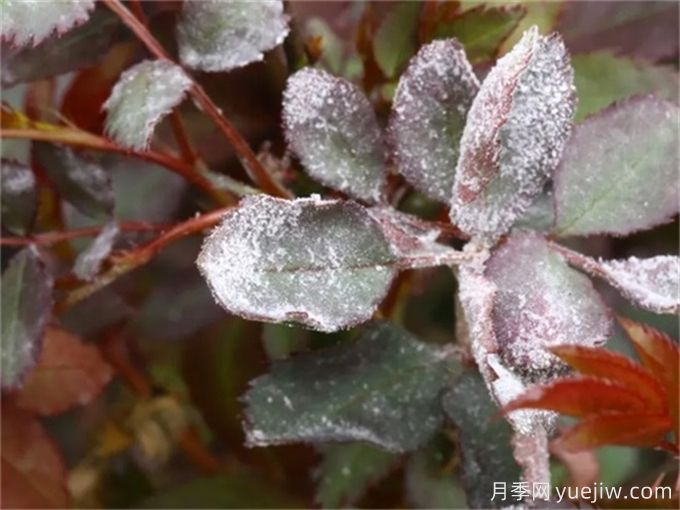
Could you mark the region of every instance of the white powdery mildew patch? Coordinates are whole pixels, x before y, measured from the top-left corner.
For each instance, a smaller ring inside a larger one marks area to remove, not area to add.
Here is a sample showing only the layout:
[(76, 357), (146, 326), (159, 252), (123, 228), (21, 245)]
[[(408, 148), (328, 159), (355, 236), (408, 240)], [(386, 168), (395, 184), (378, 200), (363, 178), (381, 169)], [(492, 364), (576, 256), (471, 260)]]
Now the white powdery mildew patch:
[(12, 195), (21, 195), (27, 193), (32, 193), (35, 187), (35, 178), (31, 168), (25, 165), (12, 161), (3, 160), (2, 164), (1, 183), (3, 194), (6, 193)]
[(432, 198), (449, 203), (459, 152), (459, 143), (469, 108), (479, 88), (479, 83), (461, 45), (454, 39), (435, 41), (421, 48), (400, 78), (393, 103), (388, 131), (398, 169), (413, 186)]
[(286, 138), (290, 146), (300, 159), (309, 174), (323, 184), (371, 203), (380, 202), (384, 199), (385, 150), (381, 132), (371, 104), (358, 88), (347, 80), (335, 77), (321, 70), (306, 68), (290, 76), (284, 95), (283, 118)]
[(197, 0), (184, 2), (177, 30), (180, 62), (193, 69), (212, 72), (226, 71), (246, 65), (263, 59), (263, 53), (281, 44), (289, 32), (288, 18), (283, 12), (283, 2), (279, 0), (240, 1), (236, 0)]
[(352, 202), (327, 201), (314, 198), (289, 201), (263, 196), (256, 196), (242, 200), (239, 208), (227, 214), (224, 220), (205, 241), (197, 262), (217, 301), (229, 311), (253, 319), (273, 322), (296, 321), (323, 331), (333, 331), (367, 320), (372, 314), (385, 293), (395, 273), (397, 259), (379, 228), (360, 205)]
[(143, 150), (148, 148), (153, 131), (158, 122), (183, 100), (185, 94), (192, 84), (191, 80), (179, 66), (164, 60), (147, 60), (135, 65), (123, 73), (103, 106), (107, 112), (106, 125), (106, 134), (122, 145), (137, 150)]
[(73, 270), (74, 274), (82, 280), (91, 280), (98, 272), (103, 261), (110, 253), (114, 243), (120, 232), (120, 230), (117, 222), (113, 221), (106, 224), (99, 234), (95, 239), (84, 251), (80, 253), (75, 262)]
[(5, 0), (2, 4), (2, 14), (0, 22), (0, 35), (3, 40), (11, 40), (18, 48), (32, 43), (34, 47), (55, 31), (60, 35), (77, 25), (84, 23), (88, 19), (95, 4), (95, 0)]
[(529, 206), (557, 165), (570, 132), (575, 103), (575, 91), (573, 85), (573, 72), (563, 42), (557, 34), (542, 37), (534, 27), (527, 31), (512, 51), (498, 61), (483, 83), (471, 107), (461, 141), (461, 153), (458, 163), (453, 190), (451, 218), (462, 229), (472, 235), (493, 239), (506, 232), (515, 220)]

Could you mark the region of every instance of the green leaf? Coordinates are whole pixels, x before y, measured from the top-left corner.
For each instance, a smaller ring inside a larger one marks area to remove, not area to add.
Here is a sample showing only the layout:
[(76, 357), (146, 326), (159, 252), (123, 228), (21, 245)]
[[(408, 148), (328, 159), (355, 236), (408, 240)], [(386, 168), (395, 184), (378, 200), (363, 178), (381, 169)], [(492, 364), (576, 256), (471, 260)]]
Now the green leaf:
[(470, 61), (474, 63), (491, 60), (497, 55), (501, 45), (519, 24), (526, 12), (526, 8), (520, 5), (502, 6), (489, 6), (481, 5), (467, 11), (449, 21), (440, 22), (434, 29), (434, 39), (454, 37), (463, 45)]
[(34, 218), (37, 206), (36, 197), (36, 187), (35, 178), (30, 167), (17, 162), (3, 159), (0, 167), (1, 175), (1, 199), (2, 223), (3, 227), (17, 234), (22, 235), (26, 234)]
[(373, 51), (376, 62), (386, 77), (394, 78), (403, 67), (410, 56), (415, 52), (420, 8), (420, 3), (407, 1), (398, 3), (386, 14), (373, 39)]
[(99, 234), (78, 256), (73, 267), (73, 274), (82, 280), (91, 281), (98, 273), (104, 260), (109, 256), (120, 231), (118, 223), (114, 221), (109, 221), (102, 229)]
[(56, 187), (60, 195), (85, 215), (98, 218), (107, 218), (111, 216), (113, 210), (114, 200), (110, 176), (102, 166), (93, 160), (85, 157), (69, 148), (43, 142), (35, 142), (33, 146), (33, 153), (38, 163)]
[(217, 300), (227, 310), (247, 318), (273, 322), (296, 321), (322, 331), (334, 331), (368, 320), (385, 294), (396, 271), (397, 258), (377, 224), (372, 220), (364, 208), (353, 202), (327, 201), (314, 198), (290, 201), (260, 195), (242, 200), (238, 208), (228, 213), (220, 226), (216, 228), (205, 242), (197, 261), (198, 266)]
[(636, 98), (617, 104), (597, 115), (590, 117), (577, 127), (565, 150), (564, 156), (555, 176), (556, 218), (555, 234), (561, 236), (604, 234), (623, 235), (650, 228), (670, 220), (677, 212), (680, 201), (677, 183), (678, 155), (678, 117), (680, 110), (675, 104), (648, 96)]
[(2, 387), (15, 387), (20, 384), (26, 371), (34, 365), (40, 349), (40, 343), (43, 333), (51, 314), (52, 298), (52, 277), (33, 246), (21, 251), (12, 258), (2, 275), (1, 296), (1, 368)]
[(519, 481), (520, 468), (514, 458), (511, 444), (512, 432), (509, 423), (500, 417), (498, 408), (490, 398), (486, 386), (479, 373), (469, 372), (461, 377), (444, 397), (444, 409), (458, 429), (462, 460), (462, 479), (467, 497), (467, 503), (470, 508), (495, 508), (509, 504), (496, 498), (492, 501), (494, 482), (505, 483), (507, 488), (511, 488), (512, 484)]
[(366, 441), (391, 451), (402, 452), (414, 449), (425, 442), (439, 428), (443, 417), (440, 402), (441, 393), (451, 376), (445, 352), (440, 348), (418, 342), (404, 331), (388, 323), (370, 325), (357, 341), (301, 355), (273, 364), (270, 374), (254, 379), (251, 389), (245, 394), (247, 425), (247, 443), (253, 446), (263, 446), (293, 442)]
[(324, 458), (315, 473), (315, 477), (318, 481), (316, 496), (316, 501), (324, 508), (338, 508), (354, 505), (370, 486), (387, 475), (399, 459), (398, 455), (382, 450), (361, 442), (345, 444), (330, 444), (319, 447)]
[(517, 220), (512, 228), (517, 228), (534, 230), (540, 232), (549, 232), (553, 227), (555, 223), (555, 209), (554, 190), (550, 182), (539, 195), (535, 198), (533, 202)]
[(215, 72), (220, 71), (228, 71), (263, 59), (263, 52), (270, 50), (282, 43), (289, 31), (287, 17), (283, 12), (283, 2), (279, 0), (261, 0), (257, 2), (237, 0), (230, 1), (216, 0), (184, 1), (177, 28), (177, 38), (180, 59), (183, 64), (192, 69)]
[(263, 346), (270, 360), (285, 359), (295, 352), (306, 346), (308, 340), (307, 335), (308, 331), (286, 324), (263, 324), (262, 335)]
[(572, 62), (574, 69), (574, 80), (577, 91), (578, 99), (575, 121), (580, 121), (589, 115), (599, 111), (616, 101), (627, 98), (636, 94), (653, 93), (661, 98), (678, 101), (678, 74), (669, 66), (657, 66), (635, 61), (625, 57), (617, 56), (607, 52), (596, 52), (587, 54), (577, 54), (572, 57)]
[(323, 184), (369, 202), (381, 202), (384, 198), (385, 160), (385, 150), (380, 129), (372, 105), (359, 89), (349, 81), (335, 77), (321, 70), (305, 68), (290, 77), (284, 94), (283, 115), (286, 139), (311, 176)]

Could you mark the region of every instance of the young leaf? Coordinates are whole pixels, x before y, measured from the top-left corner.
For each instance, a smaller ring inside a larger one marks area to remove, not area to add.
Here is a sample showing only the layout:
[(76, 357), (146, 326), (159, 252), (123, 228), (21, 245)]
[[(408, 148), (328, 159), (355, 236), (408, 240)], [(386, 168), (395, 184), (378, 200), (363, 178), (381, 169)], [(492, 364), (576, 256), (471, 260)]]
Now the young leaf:
[(31, 414), (17, 408), (3, 397), (2, 408), (2, 424), (0, 428), (2, 461), (2, 484), (1, 507), (6, 508), (66, 508), (70, 506), (66, 483), (66, 468), (56, 445), (36, 418)]
[(373, 38), (373, 52), (376, 62), (386, 77), (391, 78), (395, 77), (410, 56), (415, 52), (419, 14), (421, 6), (418, 2), (402, 2), (397, 4), (386, 14)]
[(17, 162), (3, 159), (0, 166), (1, 174), (1, 214), (3, 227), (19, 235), (26, 234), (34, 218), (37, 204), (35, 177), (30, 167)]
[(565, 48), (558, 35), (541, 36), (534, 27), (525, 33), (521, 41), (489, 72), (471, 106), (461, 140), (461, 146), (454, 184), (450, 215), (453, 223), (469, 234), (493, 239), (506, 232), (518, 216), (524, 212), (541, 190), (559, 161), (562, 150), (569, 135), (574, 108), (573, 74)]
[(385, 152), (381, 132), (371, 104), (356, 86), (346, 80), (334, 77), (324, 71), (305, 67), (290, 77), (284, 94), (283, 117), (286, 139), (311, 176), (326, 185), (368, 202), (381, 202), (384, 197)]
[(454, 179), (455, 166), (459, 155), (459, 144), (468, 110), (479, 87), (478, 81), (459, 43), (453, 39), (432, 42), (421, 48), (400, 79), (395, 96), (388, 131), (398, 169), (413, 186), (434, 199), (448, 203)]
[(492, 501), (494, 482), (504, 482), (509, 485), (519, 480), (520, 469), (515, 460), (511, 444), (512, 431), (507, 422), (498, 419), (498, 408), (490, 398), (484, 382), (478, 374), (469, 371), (461, 377), (443, 399), (444, 411), (458, 428), (463, 464), (462, 480), (466, 491), (468, 506), (472, 508), (492, 508), (503, 504), (500, 500)]
[(247, 405), (247, 441), (252, 447), (303, 441), (366, 441), (395, 452), (410, 451), (424, 443), (439, 427), (443, 418), (439, 398), (450, 376), (445, 353), (439, 348), (418, 342), (404, 331), (387, 323), (369, 326), (357, 341), (302, 355), (273, 364), (270, 374), (255, 379), (245, 397)]
[(218, 303), (233, 313), (249, 318), (274, 322), (296, 321), (323, 331), (334, 331), (369, 319), (384, 295), (396, 271), (397, 259), (379, 228), (362, 207), (352, 202), (326, 201), (315, 198), (288, 201), (259, 195), (243, 199), (238, 209), (227, 214), (223, 222), (206, 240), (197, 262)]
[(16, 46), (21, 47), (31, 44), (35, 46), (55, 31), (60, 35), (77, 25), (86, 21), (95, 5), (95, 0), (45, 0), (38, 2), (22, 0), (5, 0), (2, 5), (2, 14), (0, 26), (0, 37), (4, 40), (9, 40)]
[(497, 339), (500, 356), (514, 369), (531, 376), (548, 376), (559, 370), (561, 365), (552, 354), (546, 351), (545, 347), (564, 344), (597, 345), (607, 340), (611, 326), (611, 317), (588, 278), (568, 266), (561, 257), (552, 251), (544, 239), (534, 234), (524, 233), (511, 236), (507, 243), (495, 251), (488, 262), (486, 276), (498, 286), (493, 308), (493, 328)]
[(177, 27), (177, 37), (180, 61), (189, 68), (205, 71), (228, 71), (263, 59), (263, 53), (281, 44), (289, 32), (287, 16), (283, 12), (283, 2), (279, 0), (261, 0), (257, 2), (237, 0), (230, 1), (216, 0), (184, 1), (181, 14)]
[(15, 387), (20, 384), (25, 372), (34, 365), (39, 351), (40, 340), (51, 313), (52, 299), (52, 277), (33, 246), (22, 250), (10, 260), (2, 276), (1, 295), (1, 355), (1, 375), (2, 387)]
[(615, 105), (597, 115), (590, 117), (578, 126), (566, 147), (564, 155), (555, 176), (556, 218), (555, 233), (561, 236), (602, 234), (625, 235), (664, 223), (677, 213), (680, 200), (677, 182), (678, 154), (678, 117), (680, 110), (675, 104), (647, 96), (633, 99)]
[(31, 371), (17, 396), (16, 402), (19, 407), (46, 416), (59, 414), (74, 406), (88, 404), (112, 378), (112, 371), (95, 346), (85, 344), (78, 338), (65, 330), (51, 327), (46, 330), (38, 363)]
[(315, 477), (318, 481), (315, 500), (324, 508), (338, 508), (354, 505), (370, 486), (388, 474), (398, 460), (399, 456), (362, 442), (324, 445), (320, 448), (323, 456), (323, 460), (315, 472)]
[(110, 253), (114, 243), (120, 232), (117, 222), (113, 221), (106, 224), (99, 234), (85, 250), (78, 255), (73, 268), (74, 273), (79, 279), (88, 281), (93, 279), (98, 272), (104, 260)]
[[(187, 90), (191, 87), (192, 81), (181, 68), (166, 60), (147, 60), (133, 66), (122, 74), (103, 107), (107, 112), (106, 133), (118, 143), (131, 149), (142, 150), (148, 148), (155, 127), (165, 115), (182, 102)], [(183, 5), (203, 5), (204, 2), (187, 2)]]
[(35, 142), (33, 146), (33, 153), (37, 162), (45, 172), (56, 187), (61, 196), (84, 214), (96, 218), (108, 217), (112, 214), (114, 199), (110, 176), (103, 167), (93, 160), (87, 159), (68, 147), (64, 147), (44, 142)]

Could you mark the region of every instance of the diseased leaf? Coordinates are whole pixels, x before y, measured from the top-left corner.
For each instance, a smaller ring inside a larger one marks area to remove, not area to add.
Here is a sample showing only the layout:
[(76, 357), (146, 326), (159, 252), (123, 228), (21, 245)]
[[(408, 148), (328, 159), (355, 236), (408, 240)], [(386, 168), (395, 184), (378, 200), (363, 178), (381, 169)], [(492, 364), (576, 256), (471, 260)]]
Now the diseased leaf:
[[(187, 91), (192, 86), (192, 81), (180, 67), (166, 60), (146, 60), (135, 65), (122, 74), (103, 107), (107, 112), (105, 132), (118, 143), (131, 149), (142, 150), (148, 148), (155, 126), (182, 101)], [(203, 5), (204, 2), (187, 2), (183, 5)]]
[(2, 275), (1, 296), (1, 351), (0, 349), (2, 387), (16, 387), (20, 384), (26, 371), (34, 365), (40, 348), (40, 342), (45, 327), (51, 314), (52, 298), (52, 277), (34, 247), (29, 247), (22, 250), (11, 259)]
[(249, 318), (273, 322), (296, 321), (323, 331), (334, 331), (369, 319), (384, 295), (396, 271), (397, 259), (379, 228), (362, 207), (352, 202), (326, 201), (315, 198), (288, 201), (259, 195), (242, 200), (239, 207), (226, 215), (222, 223), (206, 240), (197, 262), (217, 301), (230, 312)]
[(177, 26), (177, 37), (180, 59), (183, 64), (193, 69), (205, 71), (228, 71), (263, 59), (263, 52), (270, 50), (282, 43), (289, 31), (287, 17), (283, 12), (283, 2), (279, 0), (240, 1), (203, 0), (184, 2), (181, 15)]
[(93, 279), (100, 269), (103, 261), (110, 253), (114, 243), (120, 232), (119, 227), (117, 222), (113, 221), (106, 224), (99, 234), (83, 252), (81, 252), (74, 263), (73, 272), (79, 279), (88, 281)]
[(555, 221), (555, 210), (554, 193), (551, 181), (546, 186), (542, 192), (537, 196), (529, 207), (517, 219), (512, 228), (535, 230), (539, 232), (548, 232), (553, 228)]
[(658, 97), (678, 101), (678, 74), (670, 66), (655, 66), (603, 51), (586, 54), (577, 54), (572, 57), (572, 62), (574, 69), (574, 80), (578, 97), (577, 109), (575, 118), (577, 122), (617, 101), (642, 93), (654, 93)]
[(385, 151), (380, 129), (371, 104), (356, 86), (346, 80), (334, 77), (324, 71), (305, 67), (290, 77), (284, 94), (283, 117), (286, 139), (303, 164), (310, 175), (323, 184), (369, 202), (381, 202), (384, 198)]
[[(77, 70), (91, 65), (101, 58), (117, 39), (121, 25), (119, 18), (106, 7), (95, 10), (87, 22), (63, 35), (56, 34), (34, 47), (18, 48), (3, 48), (2, 69), (2, 85), (6, 87), (21, 83), (34, 81)], [(60, 0), (53, 3), (65, 3)], [(39, 2), (41, 6), (48, 2)], [(40, 17), (46, 15), (41, 12)], [(35, 23), (34, 19), (29, 23)]]
[(26, 234), (35, 216), (37, 204), (35, 177), (30, 167), (17, 162), (3, 159), (0, 165), (1, 174), (1, 200), (2, 223), (3, 227), (17, 234), (22, 235)]
[(395, 77), (404, 65), (409, 57), (415, 52), (417, 39), (418, 17), (421, 7), (420, 3), (407, 1), (398, 3), (386, 14), (376, 32), (372, 42), (374, 58), (384, 75), (389, 78)]
[(443, 418), (439, 398), (450, 376), (445, 353), (439, 348), (418, 342), (404, 331), (387, 323), (369, 326), (357, 341), (338, 345), (324, 350), (299, 355), (289, 360), (274, 363), (270, 373), (254, 380), (251, 389), (246, 393), (247, 441), (251, 447), (305, 441), (366, 441), (395, 452), (410, 451), (424, 443), (439, 427)]
[(17, 406), (38, 414), (47, 416), (59, 414), (77, 405), (85, 405), (98, 395), (112, 377), (112, 371), (95, 346), (84, 344), (79, 338), (65, 330), (50, 326), (46, 331), (37, 365), (30, 372), (16, 399)]
[(459, 144), (468, 110), (480, 85), (459, 43), (452, 39), (432, 42), (421, 48), (400, 79), (395, 96), (388, 131), (398, 169), (412, 185), (432, 198), (449, 203), (459, 152)]
[(678, 117), (680, 110), (675, 104), (651, 97), (641, 97), (619, 103), (603, 112), (587, 119), (576, 128), (565, 150), (563, 158), (555, 175), (556, 219), (555, 233), (562, 236), (603, 234), (624, 235), (649, 228), (668, 221), (678, 210), (680, 199), (677, 183), (678, 153)]
[(574, 108), (573, 73), (563, 43), (557, 34), (542, 37), (535, 26), (525, 33), (521, 41), (489, 72), (471, 106), (461, 140), (461, 146), (454, 184), (450, 215), (453, 222), (464, 231), (472, 235), (494, 239), (508, 230), (518, 216), (525, 211), (540, 192), (559, 161), (562, 150), (569, 135)]
[(488, 261), (486, 275), (497, 287), (493, 308), (493, 327), (498, 343), (499, 353), (508, 365), (521, 373), (535, 377), (544, 377), (561, 371), (561, 365), (554, 356), (544, 349), (549, 346), (565, 344), (577, 344), (591, 346), (603, 343), (609, 336), (611, 325), (609, 313), (588, 278), (568, 266), (561, 257), (552, 251), (546, 241), (536, 234), (520, 233), (510, 237), (507, 243), (496, 250)]
[(56, 187), (61, 196), (84, 214), (96, 218), (107, 218), (112, 214), (114, 199), (110, 177), (104, 168), (92, 159), (88, 159), (68, 147), (64, 147), (44, 142), (34, 142), (33, 147), (33, 154), (35, 159)]
[(495, 482), (504, 482), (510, 486), (519, 480), (520, 469), (514, 457), (511, 444), (512, 430), (507, 422), (498, 418), (499, 411), (496, 405), (490, 398), (484, 382), (477, 373), (469, 372), (461, 377), (443, 399), (444, 411), (458, 428), (462, 457), (462, 479), (467, 497), (467, 503), (470, 508), (493, 508), (505, 504), (499, 500), (492, 500)]
[(324, 508), (339, 508), (353, 505), (364, 493), (368, 487), (382, 478), (391, 470), (399, 459), (398, 455), (361, 442), (356, 443), (323, 445), (320, 449), (323, 456), (321, 463), (315, 472), (315, 477), (318, 481), (315, 500)]
[(74, 27), (86, 21), (95, 5), (95, 0), (46, 0), (40, 1), (14, 0), (5, 0), (2, 5), (2, 14), (0, 26), (0, 37), (11, 42), (18, 47), (29, 45), (35, 46), (55, 31), (60, 35)]

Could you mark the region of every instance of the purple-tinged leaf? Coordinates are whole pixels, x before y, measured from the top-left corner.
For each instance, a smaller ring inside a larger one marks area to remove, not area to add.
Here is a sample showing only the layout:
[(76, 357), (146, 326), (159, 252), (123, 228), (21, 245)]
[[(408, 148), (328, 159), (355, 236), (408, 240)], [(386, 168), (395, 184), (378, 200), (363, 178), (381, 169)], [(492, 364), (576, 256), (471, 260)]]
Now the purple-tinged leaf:
[(356, 86), (346, 80), (335, 77), (323, 71), (305, 67), (290, 77), (284, 94), (283, 115), (286, 139), (305, 167), (309, 174), (323, 184), (369, 202), (381, 202), (384, 198), (385, 151), (380, 129), (371, 104)]
[(93, 279), (99, 271), (104, 260), (110, 253), (114, 243), (120, 232), (118, 222), (112, 221), (105, 225), (99, 234), (85, 250), (79, 254), (74, 264), (73, 271), (76, 276), (82, 280), (89, 281)]
[(35, 178), (31, 168), (15, 161), (3, 159), (0, 166), (1, 178), (1, 199), (2, 223), (3, 227), (17, 234), (22, 235), (26, 233), (34, 218), (37, 204), (36, 199), (36, 193)]
[(1, 349), (0, 354), (2, 387), (17, 387), (22, 381), (25, 372), (35, 364), (40, 348), (40, 342), (51, 313), (52, 299), (52, 277), (35, 248), (31, 246), (22, 250), (11, 259), (2, 276), (0, 309), (1, 307)]
[[(193, 82), (179, 66), (164, 60), (146, 60), (132, 67), (123, 73), (103, 106), (107, 113), (105, 130), (107, 134), (118, 143), (131, 149), (142, 150), (148, 148), (155, 126), (175, 107), (180, 104)], [(193, 4), (198, 2), (187, 2), (187, 4)]]
[(177, 26), (177, 37), (180, 59), (183, 64), (192, 69), (215, 72), (231, 70), (263, 59), (263, 52), (270, 50), (282, 43), (289, 31), (287, 17), (283, 11), (283, 2), (279, 0), (240, 1), (202, 0), (184, 2), (181, 15)]
[(532, 380), (543, 380), (561, 372), (566, 366), (544, 348), (552, 345), (575, 344), (590, 346), (600, 345), (608, 339), (612, 323), (610, 315), (588, 278), (568, 266), (561, 256), (554, 252), (543, 238), (534, 234), (522, 233), (511, 236), (507, 243), (496, 250), (488, 261), (486, 275), (497, 287), (493, 308), (493, 328), (498, 344), (499, 354), (505, 363), (523, 376)]
[(562, 150), (570, 132), (575, 100), (573, 74), (565, 48), (558, 35), (541, 36), (535, 27), (526, 32), (520, 42), (507, 55), (500, 59), (487, 76), (471, 106), (461, 140), (460, 154), (453, 187), (451, 220), (464, 231), (475, 236), (494, 239), (508, 230), (516, 218), (524, 212), (541, 190), (559, 161)]
[(432, 198), (449, 203), (459, 152), (459, 144), (468, 110), (479, 87), (479, 83), (460, 44), (454, 38), (433, 42), (421, 48), (399, 80), (389, 124), (389, 135), (398, 169), (412, 185)]
[(680, 197), (677, 183), (679, 124), (680, 109), (673, 103), (647, 96), (618, 103), (599, 114), (590, 117), (576, 128), (565, 150), (563, 158), (555, 175), (556, 220), (555, 233), (561, 236), (604, 234), (623, 235), (650, 228), (670, 220), (679, 211)]
[(55, 31), (60, 35), (77, 25), (86, 21), (95, 5), (95, 0), (5, 0), (2, 5), (2, 13), (0, 25), (0, 37), (4, 40), (11, 41), (14, 45), (19, 47), (31, 44), (35, 46)]

